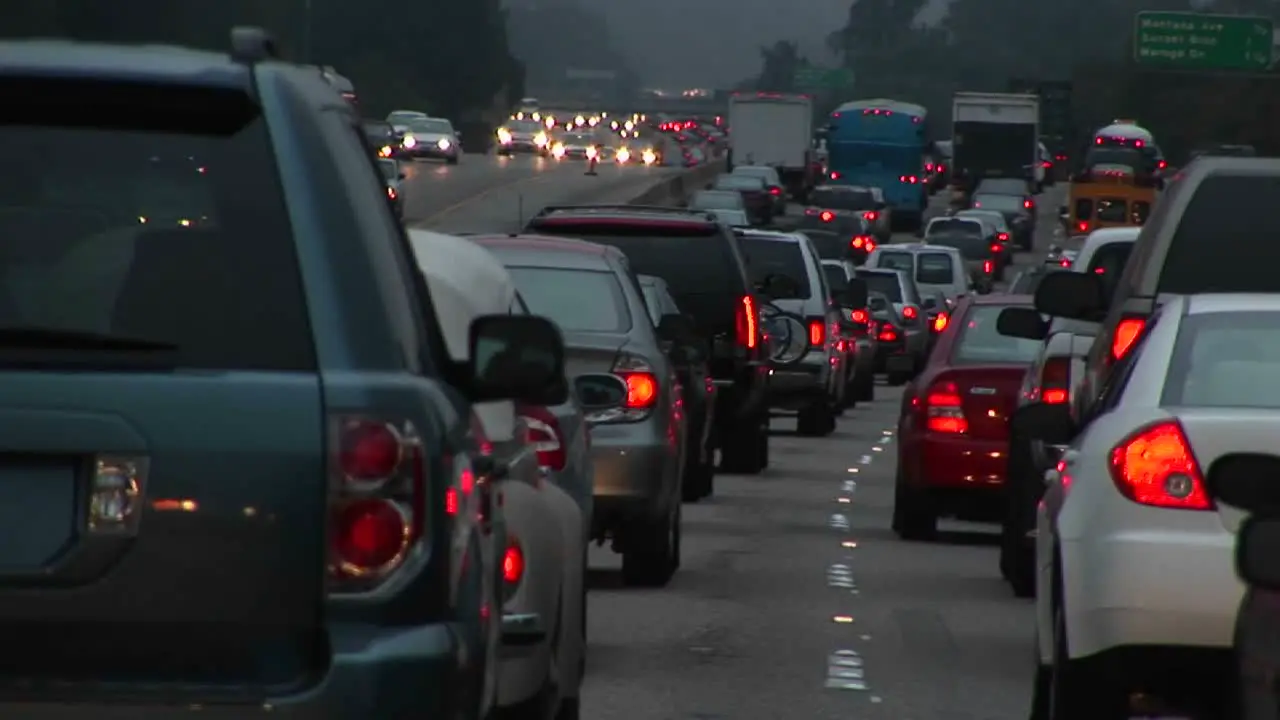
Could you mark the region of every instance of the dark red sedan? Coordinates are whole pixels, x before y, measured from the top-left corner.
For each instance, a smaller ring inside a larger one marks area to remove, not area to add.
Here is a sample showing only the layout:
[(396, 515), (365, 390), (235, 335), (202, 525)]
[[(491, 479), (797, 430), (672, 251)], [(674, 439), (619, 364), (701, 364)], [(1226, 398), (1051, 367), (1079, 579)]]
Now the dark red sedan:
[(921, 374), (905, 388), (898, 426), (898, 473), (895, 480), (894, 531), (904, 539), (930, 539), (935, 535), (938, 518), (949, 516), (971, 521), (994, 522), (1000, 519), (1001, 498), (1007, 470), (1008, 418), (1015, 408), (1025, 373), (1039, 351), (1042, 342), (1000, 335), (996, 326), (1001, 309), (1011, 306), (1032, 307), (1031, 296), (1001, 295), (969, 295), (959, 302), (935, 345)]

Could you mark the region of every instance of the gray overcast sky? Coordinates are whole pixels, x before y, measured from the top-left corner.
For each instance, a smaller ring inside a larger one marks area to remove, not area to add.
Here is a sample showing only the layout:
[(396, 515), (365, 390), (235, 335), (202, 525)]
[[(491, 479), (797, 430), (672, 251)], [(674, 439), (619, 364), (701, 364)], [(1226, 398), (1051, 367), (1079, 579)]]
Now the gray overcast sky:
[[(653, 85), (666, 89), (685, 87), (726, 87), (760, 71), (759, 47), (781, 40), (796, 41), (811, 59), (821, 62), (834, 62), (825, 46), (826, 35), (844, 25), (850, 4), (849, 0), (809, 0), (797, 3), (780, 0), (607, 0), (594, 4), (577, 1), (605, 15), (619, 50), (630, 60), (632, 67)], [(931, 23), (943, 17), (949, 0), (932, 0), (919, 19)]]

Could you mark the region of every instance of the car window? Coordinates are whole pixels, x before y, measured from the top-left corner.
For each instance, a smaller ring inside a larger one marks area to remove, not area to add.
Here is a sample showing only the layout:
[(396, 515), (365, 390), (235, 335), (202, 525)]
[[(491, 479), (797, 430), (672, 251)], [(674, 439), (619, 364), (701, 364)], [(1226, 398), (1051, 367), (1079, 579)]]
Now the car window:
[(810, 239), (820, 259), (831, 259), (835, 260), (844, 259), (848, 254), (850, 240), (841, 234), (827, 231), (806, 229), (801, 233)]
[(453, 133), (453, 129), (449, 121), (440, 119), (420, 119), (411, 120), (409, 124), (413, 131), (422, 133), (441, 134)]
[[(525, 267), (515, 266), (508, 269), (522, 296), (533, 313), (550, 318), (566, 331), (605, 332), (624, 332), (631, 329), (631, 317), (617, 276), (613, 272), (541, 267)], [(583, 297), (591, 298), (591, 302), (581, 302)], [(565, 292), (565, 288), (573, 288), (574, 292)]]
[(880, 293), (886, 297), (890, 302), (897, 303), (903, 302), (903, 291), (897, 273), (865, 271), (859, 270), (858, 277), (865, 280), (869, 291)]
[(1027, 183), (1023, 180), (1009, 179), (985, 179), (980, 182), (977, 188), (977, 193), (1005, 194), (1010, 195), (1022, 195), (1026, 193), (1028, 189)]
[(720, 208), (739, 209), (744, 207), (742, 196), (738, 192), (720, 191), (700, 191), (692, 197), (689, 204), (689, 208), (699, 210)]
[(1179, 330), (1162, 397), (1162, 405), (1186, 407), (1225, 407), (1280, 408), (1280, 384), (1274, 380), (1280, 376), (1280, 313), (1259, 311), (1196, 314), (1185, 317)]
[(875, 208), (876, 202), (874, 195), (868, 190), (853, 190), (826, 188), (819, 187), (810, 192), (808, 204), (812, 206), (831, 209), (856, 211), (871, 210)]
[(718, 221), (731, 227), (747, 227), (751, 224), (749, 219), (744, 211), (738, 209), (712, 208), (708, 210)]
[(1144, 225), (1150, 215), (1151, 209), (1151, 204), (1144, 201), (1135, 201), (1131, 203), (1130, 218), (1131, 223), (1137, 225)]
[[(171, 92), (97, 82), (69, 84), (48, 95), (59, 100), (56, 113), (40, 98), (5, 108), (6, 123), (0, 126), (0, 231), (5, 239), (0, 257), (0, 327), (37, 328), (128, 337), (176, 347), (170, 359), (180, 367), (234, 370), (313, 371), (316, 362), (293, 233), (267, 130), (257, 107), (240, 92), (192, 89), (177, 110)], [(110, 127), (97, 127), (84, 119), (110, 116)], [(351, 132), (367, 147), (362, 130), (353, 123)]]
[(1037, 269), (1021, 271), (1010, 284), (1008, 292), (1015, 295), (1030, 295), (1034, 294), (1045, 274)]
[(661, 294), (654, 285), (647, 284), (642, 284), (642, 289), (643, 297), (650, 319), (656, 327), (662, 315), (662, 305)]
[(1134, 247), (1133, 242), (1113, 242), (1098, 247), (1090, 259), (1087, 271), (1102, 277), (1104, 293), (1108, 304), (1122, 275), (1126, 264)]
[(1099, 198), (1097, 201), (1097, 215), (1096, 219), (1101, 222), (1118, 223), (1122, 223), (1127, 221), (1127, 203), (1125, 199), (1121, 198)]
[(770, 275), (783, 275), (797, 284), (797, 292), (789, 298), (807, 299), (813, 296), (814, 290), (811, 286), (804, 254), (799, 243), (794, 241), (784, 241), (749, 236), (738, 239), (739, 245), (746, 257), (748, 270), (753, 284), (763, 283)]
[(977, 235), (954, 233), (941, 233), (943, 234), (929, 235), (928, 240), (929, 244), (934, 245), (954, 248), (960, 251), (961, 256), (967, 260), (980, 260), (989, 259), (991, 251), (987, 239)]
[(918, 283), (941, 285), (951, 284), (954, 280), (955, 276), (952, 257), (945, 253), (933, 252), (929, 253), (921, 253), (917, 258), (917, 266), (915, 278)]
[(738, 175), (722, 175), (715, 181), (714, 186), (717, 189), (734, 190), (762, 190), (765, 186), (764, 181), (757, 177)]
[(973, 208), (989, 209), (1004, 212), (1012, 212), (1025, 210), (1024, 198), (1020, 196), (997, 194), (975, 194), (973, 198)]
[(1204, 180), (1194, 193), (1176, 227), (1157, 284), (1157, 293), (1194, 294), (1204, 292), (1274, 292), (1280, 289), (1280, 245), (1271, 239), (1280, 237), (1280, 177), (1264, 177), (1213, 176)]
[(914, 271), (915, 263), (914, 253), (906, 252), (882, 251), (878, 255), (875, 266), (887, 269), (900, 270), (910, 273)]
[(1075, 209), (1074, 214), (1077, 219), (1082, 220), (1087, 220), (1092, 218), (1093, 210), (1093, 202), (1089, 199), (1078, 199), (1075, 203)]
[(835, 290), (839, 290), (845, 288), (848, 284), (848, 278), (844, 269), (838, 266), (823, 264), (822, 269), (827, 281), (828, 286)]
[(958, 329), (959, 335), (952, 350), (951, 365), (999, 363), (1030, 363), (1036, 358), (1042, 346), (1042, 341), (1002, 335), (997, 329), (997, 320), (1005, 305), (976, 305), (970, 307)]
[(950, 218), (939, 218), (930, 221), (926, 229), (926, 239), (937, 233), (957, 232), (962, 233), (971, 233), (982, 235), (984, 231), (982, 223), (976, 219)]
[(721, 230), (707, 231), (701, 224), (685, 232), (676, 228), (664, 228), (661, 235), (654, 235), (651, 228), (643, 226), (631, 228), (612, 226), (593, 231), (589, 226), (574, 226), (564, 230), (573, 237), (618, 248), (625, 254), (636, 274), (656, 276), (665, 280), (672, 294), (678, 297), (688, 293), (703, 294), (739, 293), (745, 290), (737, 263)]

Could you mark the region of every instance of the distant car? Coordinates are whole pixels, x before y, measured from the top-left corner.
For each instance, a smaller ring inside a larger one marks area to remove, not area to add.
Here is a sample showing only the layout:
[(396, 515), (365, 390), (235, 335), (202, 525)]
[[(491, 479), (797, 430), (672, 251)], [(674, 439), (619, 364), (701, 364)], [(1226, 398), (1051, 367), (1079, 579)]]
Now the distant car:
[(462, 152), (458, 135), (448, 119), (423, 117), (409, 119), (403, 142), (405, 153), (414, 158), (440, 159), (451, 165), (458, 165)]
[(722, 174), (707, 186), (707, 190), (732, 191), (742, 194), (746, 209), (754, 224), (763, 226), (771, 223), (775, 212), (773, 196), (769, 192), (763, 179), (751, 176), (726, 174)]
[(765, 184), (766, 189), (774, 199), (774, 216), (780, 216), (785, 215), (788, 200), (779, 175), (777, 169), (770, 166), (739, 165), (733, 168), (731, 175), (754, 177), (760, 178)]
[(495, 133), (498, 141), (497, 154), (507, 156), (517, 153), (528, 153), (544, 155), (549, 155), (551, 150), (549, 135), (543, 123), (532, 119), (512, 119), (502, 125)]
[(949, 306), (971, 291), (972, 284), (965, 259), (957, 248), (927, 243), (895, 243), (878, 248), (869, 258), (864, 267), (900, 270), (913, 277), (922, 295), (939, 291), (946, 300), (944, 305)]
[(747, 215), (746, 202), (741, 193), (733, 190), (699, 190), (694, 193), (687, 202), (687, 207), (692, 210), (711, 210), (722, 209), (740, 211)]
[(884, 198), (882, 191), (878, 188), (871, 187), (836, 185), (821, 185), (810, 192), (808, 204), (819, 212), (826, 210), (844, 211), (862, 215), (869, 225), (871, 233), (880, 244), (890, 241), (892, 222), (891, 211)]
[(1014, 241), (1022, 250), (1027, 251), (1032, 249), (1036, 226), (1036, 202), (1033, 194), (1029, 192), (1022, 194), (983, 192), (976, 192), (972, 195), (970, 207), (974, 209), (985, 209), (998, 211), (1003, 214), (1009, 227), (1012, 231)]
[(823, 209), (812, 207), (806, 207), (800, 219), (797, 229), (806, 233), (811, 230), (830, 232), (842, 237), (840, 255), (832, 255), (836, 246), (829, 240), (816, 240), (822, 257), (848, 257), (857, 265), (862, 265), (866, 259), (879, 245), (872, 233), (870, 223), (862, 212)]
[(381, 120), (364, 120), (362, 124), (366, 138), (375, 155), (380, 158), (393, 158), (402, 151), (400, 136), (391, 124)]
[(924, 367), (929, 347), (929, 330), (925, 325), (922, 299), (912, 276), (900, 270), (859, 268), (857, 277), (865, 281), (869, 289), (882, 295), (890, 304), (888, 317), (879, 324), (876, 371), (887, 374), (889, 385), (903, 385)]
[(407, 178), (398, 161), (388, 158), (380, 158), (378, 164), (386, 183), (388, 199), (392, 204), (398, 218), (403, 219), (404, 215), (404, 201), (402, 191), (402, 182)]
[(848, 368), (846, 375), (847, 386), (845, 407), (852, 407), (856, 401), (874, 401), (876, 339), (875, 334), (869, 331), (871, 318), (867, 305), (856, 307), (840, 302), (838, 292), (846, 287), (857, 275), (856, 268), (850, 260), (824, 259), (820, 261), (833, 293), (833, 297), (842, 314), (840, 326), (847, 345), (846, 364)]

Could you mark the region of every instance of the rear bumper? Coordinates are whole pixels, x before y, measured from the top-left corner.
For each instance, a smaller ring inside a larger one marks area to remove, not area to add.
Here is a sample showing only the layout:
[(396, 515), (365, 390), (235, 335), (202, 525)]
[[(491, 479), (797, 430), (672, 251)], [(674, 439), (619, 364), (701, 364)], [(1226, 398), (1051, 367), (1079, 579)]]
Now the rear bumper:
[(594, 472), (592, 536), (597, 537), (634, 518), (659, 516), (673, 494), (679, 471), (677, 451), (653, 419), (642, 423), (593, 426), (591, 454)]
[(915, 479), (918, 487), (932, 489), (972, 490), (976, 491), (997, 490), (1004, 486), (1008, 467), (1007, 453), (1008, 441), (978, 440), (970, 438), (955, 438), (929, 433), (922, 439), (917, 447), (920, 451), (919, 474)]
[(768, 391), (769, 407), (792, 410), (798, 409), (820, 399), (824, 399), (830, 394), (832, 370), (824, 355), (812, 359), (808, 358), (795, 365), (773, 370)]
[(463, 649), (457, 634), (447, 623), (391, 630), (372, 637), (362, 637), (348, 647), (336, 636), (331, 667), (318, 684), (298, 694), (264, 698), (260, 705), (204, 705), (197, 708), (190, 703), (164, 703), (161, 695), (155, 703), (131, 704), (109, 704), (50, 702), (0, 702), (0, 716), (28, 720), (188, 720), (193, 717), (209, 720), (245, 720), (256, 717), (307, 720), (342, 720), (365, 717), (387, 720), (408, 720), (422, 717), (425, 707), (430, 715), (452, 719), (460, 712), (461, 690), (469, 684), (463, 681)]

